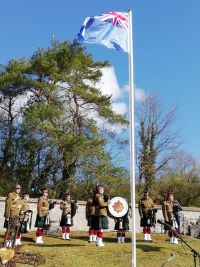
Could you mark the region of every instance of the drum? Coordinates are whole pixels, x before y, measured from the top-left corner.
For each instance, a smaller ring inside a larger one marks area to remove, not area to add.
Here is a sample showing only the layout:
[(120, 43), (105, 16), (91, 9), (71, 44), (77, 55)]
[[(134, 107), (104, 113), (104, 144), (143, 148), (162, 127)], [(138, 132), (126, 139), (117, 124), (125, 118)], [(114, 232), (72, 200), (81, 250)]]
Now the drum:
[(111, 216), (111, 217), (118, 218), (122, 217), (127, 214), (129, 207), (127, 202), (126, 199), (125, 199), (121, 197), (115, 197), (110, 200), (110, 204), (108, 205), (108, 209)]

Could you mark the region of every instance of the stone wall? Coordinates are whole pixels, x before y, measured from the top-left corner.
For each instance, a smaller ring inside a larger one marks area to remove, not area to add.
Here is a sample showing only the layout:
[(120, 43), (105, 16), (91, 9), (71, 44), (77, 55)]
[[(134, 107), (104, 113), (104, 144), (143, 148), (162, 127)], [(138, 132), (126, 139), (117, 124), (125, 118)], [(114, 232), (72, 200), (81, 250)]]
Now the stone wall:
[[(191, 221), (194, 222), (200, 217), (200, 208), (198, 208), (184, 207), (182, 212), (181, 213), (181, 220), (182, 218), (181, 228), (182, 232), (187, 232), (188, 225)], [(79, 230), (86, 231), (88, 230), (87, 221), (85, 217), (85, 208), (86, 202), (84, 201), (78, 201), (78, 210), (74, 218), (74, 223), (73, 230)], [(59, 227), (59, 223), (61, 216), (61, 211), (59, 207), (59, 200), (55, 200), (57, 203), (54, 208), (50, 212), (50, 218), (53, 225)], [(32, 230), (36, 230), (35, 229), (34, 225), (37, 211), (37, 199), (30, 199), (30, 201), (29, 205), (31, 210), (33, 210)], [(4, 220), (3, 214), (4, 214), (5, 201), (5, 197), (0, 197), (0, 230), (4, 229), (3, 228)], [(142, 228), (140, 226), (140, 219), (138, 210), (138, 206), (136, 204), (136, 232), (141, 232)], [(161, 206), (155, 206), (158, 210), (156, 217), (158, 219), (163, 219), (162, 213)], [(155, 228), (153, 230), (156, 232), (163, 232), (163, 228), (161, 224), (156, 224)], [(114, 220), (110, 218), (109, 219), (109, 229), (111, 232), (114, 228)], [(131, 217), (130, 219), (130, 226), (131, 224)]]
[[(84, 201), (78, 201), (78, 209), (76, 214), (73, 220), (74, 223), (73, 230), (81, 230), (86, 231), (88, 230), (87, 221), (85, 217), (85, 212), (86, 202)], [(59, 202), (60, 204), (60, 200), (54, 200), (52, 201), (56, 201), (55, 207), (50, 211), (50, 219), (53, 225), (59, 227), (60, 220), (61, 216), (61, 212)], [(34, 227), (37, 211), (37, 203), (38, 199), (30, 199), (29, 206), (30, 210), (34, 210), (33, 211), (32, 225), (31, 230), (35, 231), (33, 230), (37, 229)], [(4, 229), (3, 228), (4, 220), (3, 214), (4, 216), (5, 202), (5, 197), (0, 197), (0, 230)], [(114, 228), (114, 220), (110, 218), (109, 219), (109, 226), (112, 231)]]

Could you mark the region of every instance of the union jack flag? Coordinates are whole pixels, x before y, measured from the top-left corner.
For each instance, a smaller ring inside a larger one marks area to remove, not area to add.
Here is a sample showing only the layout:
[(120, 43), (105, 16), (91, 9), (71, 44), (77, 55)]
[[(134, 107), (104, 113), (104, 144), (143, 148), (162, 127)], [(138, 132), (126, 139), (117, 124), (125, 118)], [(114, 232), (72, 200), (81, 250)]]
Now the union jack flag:
[(90, 43), (101, 44), (109, 48), (113, 48), (113, 49), (121, 51), (128, 52), (128, 13), (122, 12), (118, 12), (112, 11), (98, 16), (88, 17), (85, 20), (77, 36), (77, 41), (80, 43)]
[(99, 19), (106, 22), (111, 22), (113, 25), (121, 27), (126, 30), (128, 31), (128, 13), (123, 12), (119, 12), (111, 11), (113, 12), (109, 12), (99, 16)]

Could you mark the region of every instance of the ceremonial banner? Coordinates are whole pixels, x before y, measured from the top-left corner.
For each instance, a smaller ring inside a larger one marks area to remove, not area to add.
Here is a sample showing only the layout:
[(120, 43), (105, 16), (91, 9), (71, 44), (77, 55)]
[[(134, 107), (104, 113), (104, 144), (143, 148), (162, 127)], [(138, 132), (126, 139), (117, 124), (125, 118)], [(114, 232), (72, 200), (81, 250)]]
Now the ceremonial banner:
[(88, 17), (86, 18), (80, 30), (80, 32), (77, 36), (78, 43), (90, 43), (101, 44), (109, 48), (113, 48), (113, 49), (121, 51), (128, 52), (128, 13), (122, 12), (114, 12), (109, 12), (98, 16)]

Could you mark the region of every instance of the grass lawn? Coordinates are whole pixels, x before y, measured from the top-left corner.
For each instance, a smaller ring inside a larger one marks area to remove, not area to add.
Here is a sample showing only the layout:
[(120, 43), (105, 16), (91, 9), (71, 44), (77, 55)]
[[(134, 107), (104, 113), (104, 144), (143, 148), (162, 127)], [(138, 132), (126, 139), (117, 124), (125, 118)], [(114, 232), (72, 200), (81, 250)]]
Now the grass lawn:
[[(143, 242), (143, 235), (138, 233), (137, 238), (137, 267), (161, 267), (165, 266), (166, 267), (192, 267), (194, 266), (192, 253), (191, 253), (189, 248), (183, 243), (179, 242), (179, 245), (170, 244), (167, 235), (163, 234), (158, 234), (152, 235), (154, 242), (152, 243), (147, 243)], [(200, 252), (200, 240), (187, 236), (182, 236), (183, 239), (194, 249)], [(173, 254), (173, 259), (168, 262), (171, 254)], [(197, 266), (199, 266), (198, 263), (197, 261)]]
[[(79, 232), (75, 231), (77, 232), (72, 232), (70, 241), (64, 240), (60, 238), (50, 237), (44, 237), (45, 244), (41, 245), (35, 245), (33, 241), (34, 233), (25, 234), (22, 239), (23, 246), (21, 247), (20, 252), (26, 252), (39, 253), (45, 256), (46, 261), (46, 265), (39, 265), (42, 267), (97, 267), (112, 267), (116, 266), (123, 267), (127, 267), (131, 266), (131, 244), (130, 233), (128, 233), (127, 243), (123, 244), (117, 244), (116, 233), (114, 232), (109, 233), (105, 233), (104, 244), (105, 242), (105, 247), (98, 247), (93, 243), (88, 243), (87, 241), (88, 239), (87, 232)], [(24, 267), (29, 266), (24, 264), (17, 264), (17, 267)], [(1, 243), (3, 240), (2, 235), (1, 237)]]
[[(113, 266), (122, 267), (131, 267), (131, 244), (130, 233), (128, 233), (128, 237), (125, 244), (117, 244), (116, 233), (112, 232), (105, 234), (104, 242), (106, 246), (104, 247), (96, 247), (95, 244), (90, 244), (87, 242), (88, 238), (86, 232), (77, 232), (72, 232), (70, 241), (64, 240), (60, 238), (44, 237), (45, 244), (36, 246), (33, 241), (34, 233), (24, 235), (23, 240), (23, 245), (19, 251), (24, 252), (40, 253), (46, 258), (46, 264), (39, 266), (44, 267), (115, 267)], [(185, 244), (180, 243), (177, 245), (169, 244), (167, 236), (163, 234), (153, 234), (154, 243), (144, 243), (142, 234), (137, 234), (137, 267), (171, 267), (169, 266), (178, 267), (194, 267), (192, 254)], [(196, 250), (200, 252), (200, 240), (185, 236), (182, 237)], [(25, 267), (29, 265), (17, 264), (17, 267)], [(168, 260), (173, 253), (173, 258), (169, 263)], [(0, 243), (4, 240), (1, 234)]]

